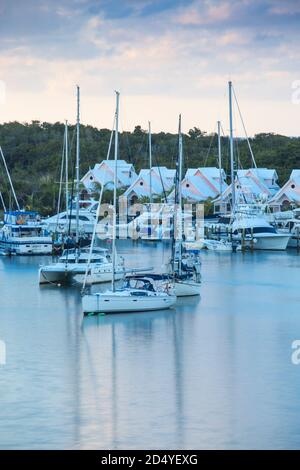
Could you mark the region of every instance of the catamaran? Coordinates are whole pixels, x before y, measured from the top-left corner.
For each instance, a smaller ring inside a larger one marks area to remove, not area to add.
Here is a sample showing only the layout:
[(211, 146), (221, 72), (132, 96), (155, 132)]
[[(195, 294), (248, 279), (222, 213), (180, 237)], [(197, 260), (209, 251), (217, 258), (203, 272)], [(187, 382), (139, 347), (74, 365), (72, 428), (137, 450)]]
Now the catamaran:
[[(41, 266), (39, 270), (39, 284), (52, 283), (58, 285), (63, 283), (78, 282), (82, 282), (85, 278), (87, 273), (87, 283), (107, 282), (111, 280), (113, 271), (111, 256), (108, 250), (94, 247), (92, 242), (92, 250), (88, 247), (84, 248), (80, 248), (80, 226), (79, 222), (80, 218), (79, 181), (80, 149), (80, 90), (77, 86), (77, 105), (76, 142), (76, 180), (75, 219), (75, 229), (76, 233), (75, 244), (75, 248), (65, 250), (57, 262), (49, 265)], [(124, 269), (122, 260), (117, 260), (115, 267), (115, 276), (119, 279), (123, 277)], [(94, 229), (96, 216), (93, 216), (93, 227)]]
[[(73, 282), (83, 283), (87, 270), (88, 274), (86, 284), (111, 282), (112, 276), (112, 263), (110, 251), (104, 248), (94, 247), (90, 255), (90, 247), (84, 248), (69, 249), (65, 250), (56, 263), (40, 267), (39, 272), (39, 284), (57, 284), (55, 285), (69, 284)], [(115, 273), (116, 279), (118, 280), (124, 277), (124, 265), (123, 261), (120, 257), (116, 266)]]

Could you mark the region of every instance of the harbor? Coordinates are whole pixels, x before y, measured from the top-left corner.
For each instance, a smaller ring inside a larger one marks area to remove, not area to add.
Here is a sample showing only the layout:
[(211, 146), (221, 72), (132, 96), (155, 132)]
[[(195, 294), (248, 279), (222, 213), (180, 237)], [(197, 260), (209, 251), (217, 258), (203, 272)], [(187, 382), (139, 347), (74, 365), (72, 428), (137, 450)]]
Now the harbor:
[(1, 36), (0, 83), (0, 466), (69, 465), (81, 466), (118, 465), (135, 469), (145, 465), (202, 465), (247, 464), (269, 463), (275, 450), (277, 462), (293, 465), (300, 447), (300, 118), (299, 40), (300, 0), (225, 1), (221, 0), (41, 0), (0, 0)]
[[(299, 304), (300, 258), (295, 249), (282, 252), (217, 253), (203, 250), (201, 296), (180, 299), (174, 308), (158, 312), (83, 317), (78, 287), (39, 286), (37, 282), (38, 267), (48, 259), (39, 257), (0, 257), (1, 332), (0, 339), (6, 339), (6, 365), (0, 369), (0, 449), (56, 449), (185, 448), (232, 448), (297, 448), (299, 444), (299, 405), (300, 368), (291, 363), (291, 344), (300, 331)], [(119, 253), (133, 266), (147, 262), (159, 269), (163, 260), (168, 260), (170, 244), (120, 241), (117, 246)]]

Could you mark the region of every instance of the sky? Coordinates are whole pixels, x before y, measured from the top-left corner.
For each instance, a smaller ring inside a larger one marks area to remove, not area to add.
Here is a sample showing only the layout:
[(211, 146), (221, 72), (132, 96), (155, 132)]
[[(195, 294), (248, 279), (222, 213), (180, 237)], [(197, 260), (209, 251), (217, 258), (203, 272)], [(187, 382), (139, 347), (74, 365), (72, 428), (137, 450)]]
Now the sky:
[[(0, 0), (0, 122), (37, 120), (55, 122), (67, 119), (74, 123), (76, 116), (76, 83), (81, 87), (81, 122), (111, 129), (115, 104), (114, 90), (120, 90), (120, 129), (133, 129), (136, 124), (146, 128), (150, 119), (153, 132), (164, 131), (177, 132), (178, 114), (182, 114), (183, 132), (195, 126), (208, 132), (215, 131), (217, 120), (221, 120), (224, 132), (228, 133), (228, 80), (232, 80), (248, 134), (270, 132), (300, 136), (300, 0), (93, 0)], [(244, 135), (236, 107), (234, 117), (235, 135)]]

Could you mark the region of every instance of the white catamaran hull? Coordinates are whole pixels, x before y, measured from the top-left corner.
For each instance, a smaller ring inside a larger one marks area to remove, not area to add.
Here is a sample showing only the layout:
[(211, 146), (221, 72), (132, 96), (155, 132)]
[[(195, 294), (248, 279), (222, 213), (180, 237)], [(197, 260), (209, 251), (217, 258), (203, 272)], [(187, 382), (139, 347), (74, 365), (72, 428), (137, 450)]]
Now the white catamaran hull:
[(201, 284), (193, 281), (175, 281), (175, 294), (177, 297), (190, 296), (200, 295), (200, 290)]
[(109, 293), (107, 294), (97, 293), (99, 294), (92, 294), (83, 296), (82, 301), (83, 310), (85, 314), (90, 313), (112, 313), (141, 312), (166, 309), (172, 307), (176, 301), (176, 296), (174, 295), (160, 294), (147, 297), (141, 297), (129, 295), (114, 295)]
[[(57, 284), (64, 284), (69, 283), (75, 280), (75, 281), (79, 283), (83, 283), (85, 275), (85, 266), (81, 264), (80, 269), (78, 266), (70, 265), (61, 267), (53, 266), (40, 267), (39, 272), (39, 283), (42, 284), (52, 283)], [(111, 282), (112, 278), (112, 268), (111, 267), (103, 269), (100, 269), (88, 276), (87, 281), (88, 284), (96, 283), (100, 283)], [(116, 268), (115, 279), (118, 280), (122, 279), (124, 270), (120, 268), (121, 269)]]

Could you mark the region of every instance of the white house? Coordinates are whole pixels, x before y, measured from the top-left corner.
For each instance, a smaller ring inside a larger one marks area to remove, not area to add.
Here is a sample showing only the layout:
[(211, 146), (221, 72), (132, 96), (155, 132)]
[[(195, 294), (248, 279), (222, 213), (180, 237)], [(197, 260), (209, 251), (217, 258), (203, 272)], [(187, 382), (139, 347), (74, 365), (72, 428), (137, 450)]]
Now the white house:
[[(169, 169), (165, 167), (151, 167), (151, 178), (152, 194), (155, 201), (155, 196), (160, 196), (165, 193), (163, 192), (168, 193), (174, 184), (175, 170)], [(145, 197), (150, 198), (150, 169), (142, 169), (139, 174), (132, 183), (129, 188), (125, 191), (124, 196), (126, 197), (130, 204), (134, 204), (138, 200)]]
[(300, 169), (296, 169), (292, 171), (289, 179), (284, 185), (271, 199), (269, 203), (270, 207), (272, 207), (273, 211), (277, 211), (290, 208), (290, 206), (300, 206)]
[[(106, 183), (106, 189), (113, 189), (115, 161), (113, 160), (104, 160), (99, 164), (95, 164), (94, 168), (89, 170), (83, 177), (81, 181), (87, 190), (92, 190), (98, 185), (96, 184), (105, 185)], [(134, 180), (136, 179), (137, 175), (133, 166), (131, 163), (128, 163), (124, 160), (117, 160), (117, 170), (118, 188), (125, 188), (131, 185)]]
[[(277, 182), (278, 178), (276, 170), (263, 168), (252, 168), (244, 170), (238, 170), (235, 181), (235, 187), (236, 203), (252, 203), (259, 200), (270, 200), (277, 193), (280, 188)], [(232, 188), (230, 184), (222, 194), (214, 202), (214, 213), (226, 213), (231, 211)]]
[(182, 197), (191, 202), (195, 202), (204, 201), (210, 198), (216, 198), (220, 193), (221, 187), (223, 191), (227, 188), (226, 177), (225, 173), (223, 169), (221, 171), (215, 167), (203, 167), (205, 168), (188, 169), (183, 180), (182, 179), (181, 185)]

